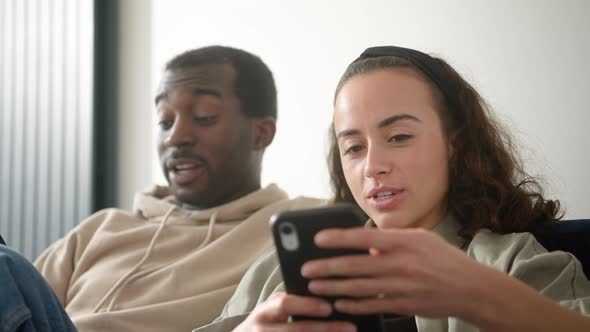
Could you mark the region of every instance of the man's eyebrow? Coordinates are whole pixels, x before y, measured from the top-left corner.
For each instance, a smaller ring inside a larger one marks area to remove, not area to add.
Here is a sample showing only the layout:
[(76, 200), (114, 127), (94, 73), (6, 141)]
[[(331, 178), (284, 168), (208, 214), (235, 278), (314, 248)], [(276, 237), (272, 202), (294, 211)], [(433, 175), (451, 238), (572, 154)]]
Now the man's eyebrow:
[(418, 118), (412, 115), (408, 114), (398, 114), (387, 118), (379, 122), (378, 127), (379, 128), (381, 128), (386, 127), (396, 122), (404, 120), (411, 120), (417, 122), (421, 122)]
[[(218, 91), (213, 89), (201, 88), (191, 88), (190, 91), (192, 96), (196, 96), (205, 95), (213, 96), (217, 98), (222, 99), (222, 94)], [(168, 93), (164, 91), (156, 95), (155, 99), (155, 103), (156, 105), (163, 99), (167, 98), (168, 94)]]
[(204, 95), (208, 95), (216, 97), (220, 99), (222, 98), (222, 96), (220, 92), (216, 90), (212, 89), (204, 88), (191, 88), (191, 95), (195, 96)]
[[(422, 122), (418, 118), (412, 115), (406, 114), (397, 114), (399, 115), (394, 115), (383, 120), (378, 124), (378, 128), (386, 127), (396, 122), (404, 120), (410, 120), (418, 122)], [(346, 129), (341, 131), (337, 134), (337, 138), (339, 139), (346, 136), (352, 136), (357, 135), (361, 132), (356, 129)]]

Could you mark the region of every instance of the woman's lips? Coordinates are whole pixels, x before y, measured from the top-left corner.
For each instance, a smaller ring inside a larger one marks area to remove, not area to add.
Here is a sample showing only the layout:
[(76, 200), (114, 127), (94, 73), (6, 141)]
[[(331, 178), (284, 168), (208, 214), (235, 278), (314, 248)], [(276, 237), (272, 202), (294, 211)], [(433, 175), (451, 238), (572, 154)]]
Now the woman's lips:
[(387, 190), (379, 192), (378, 194), (369, 197), (369, 203), (373, 206), (379, 210), (384, 210), (393, 209), (398, 206), (405, 196), (405, 191), (401, 190), (402, 191), (385, 191)]

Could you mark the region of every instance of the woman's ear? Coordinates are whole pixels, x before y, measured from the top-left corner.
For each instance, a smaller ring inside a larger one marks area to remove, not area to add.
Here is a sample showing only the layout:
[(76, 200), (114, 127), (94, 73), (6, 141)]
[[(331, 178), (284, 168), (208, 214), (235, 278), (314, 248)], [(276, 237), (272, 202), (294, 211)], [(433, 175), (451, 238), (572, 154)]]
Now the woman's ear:
[(255, 150), (263, 150), (271, 144), (274, 138), (276, 130), (276, 119), (272, 117), (261, 117), (253, 119), (254, 133), (254, 146)]
[(454, 146), (450, 141), (448, 144), (448, 159), (451, 160), (453, 158), (454, 154)]
[(447, 150), (448, 155), (448, 159), (451, 160), (453, 159), (455, 152), (455, 145), (456, 141), (457, 133), (453, 133), (453, 134), (448, 135), (447, 142), (447, 146), (448, 152)]

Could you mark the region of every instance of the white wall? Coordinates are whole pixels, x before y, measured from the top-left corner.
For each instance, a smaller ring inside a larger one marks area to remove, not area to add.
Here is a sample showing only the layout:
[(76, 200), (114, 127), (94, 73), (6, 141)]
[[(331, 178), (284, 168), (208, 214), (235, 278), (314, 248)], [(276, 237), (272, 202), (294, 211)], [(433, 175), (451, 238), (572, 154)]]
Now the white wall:
[[(333, 92), (338, 79), (348, 63), (368, 46), (393, 44), (416, 48), (442, 56), (458, 69), (481, 93), (511, 126), (522, 145), (529, 170), (545, 177), (551, 195), (560, 198), (567, 207), (567, 218), (590, 217), (590, 140), (588, 136), (590, 125), (589, 98), (590, 78), (590, 1), (509, 0), (493, 1), (401, 1), (395, 0), (333, 1), (219, 0), (215, 1), (153, 0), (153, 92), (166, 60), (187, 49), (213, 44), (221, 44), (243, 48), (261, 56), (274, 72), (279, 92), (279, 117), (277, 138), (266, 155), (263, 176), (264, 183), (277, 182), (291, 194), (329, 197), (328, 177), (325, 163), (327, 132), (331, 117)], [(154, 161), (151, 179), (162, 182), (159, 166)]]
[(151, 5), (151, 0), (124, 0), (117, 2), (119, 13), (117, 24), (120, 32), (118, 53), (117, 100), (117, 135), (119, 142), (115, 148), (117, 156), (117, 163), (116, 200), (119, 207), (131, 209), (134, 193), (148, 187), (153, 181), (153, 170), (151, 166), (155, 161), (154, 157), (155, 145), (155, 133), (152, 85), (152, 35), (151, 26), (152, 22)]

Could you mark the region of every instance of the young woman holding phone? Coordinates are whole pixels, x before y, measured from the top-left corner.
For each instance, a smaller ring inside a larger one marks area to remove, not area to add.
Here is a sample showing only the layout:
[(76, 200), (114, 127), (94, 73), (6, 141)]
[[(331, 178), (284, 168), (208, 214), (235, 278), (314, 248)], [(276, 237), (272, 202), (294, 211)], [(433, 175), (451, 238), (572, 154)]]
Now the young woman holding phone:
[[(537, 182), (524, 171), (510, 138), (488, 109), (479, 94), (445, 61), (415, 50), (391, 46), (369, 48), (348, 67), (336, 89), (331, 148), (331, 173), (337, 201), (354, 202), (364, 210), (374, 227), (350, 230), (336, 229), (319, 232), (314, 241), (319, 247), (369, 249), (371, 254), (324, 259), (308, 262), (302, 268), (302, 275), (311, 279), (309, 288), (313, 294), (339, 297), (333, 307), (315, 298), (296, 296), (278, 292), (265, 302), (264, 297), (273, 292), (259, 293), (258, 306), (246, 317), (250, 307), (242, 306), (243, 321), (234, 331), (351, 331), (355, 328), (348, 323), (323, 321), (287, 322), (290, 315), (326, 316), (333, 310), (353, 314), (394, 313), (415, 316), (417, 331), (590, 331), (590, 284), (577, 260), (570, 253), (545, 251), (532, 234), (539, 227), (560, 219), (559, 202), (545, 198)], [(264, 280), (264, 288), (242, 283), (233, 301), (243, 302), (244, 294), (253, 294), (252, 289), (271, 289), (279, 283), (272, 273), (266, 278), (254, 268), (249, 280)]]

